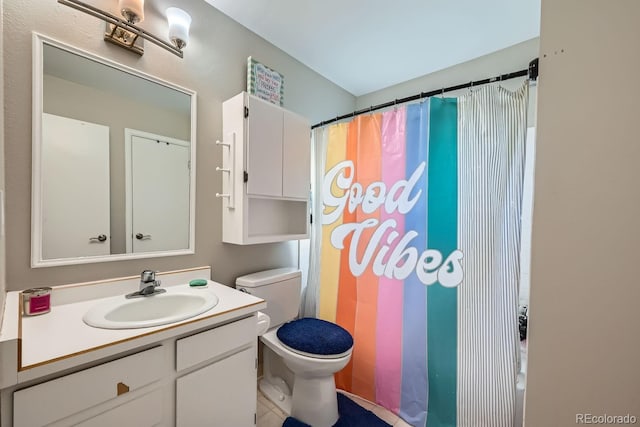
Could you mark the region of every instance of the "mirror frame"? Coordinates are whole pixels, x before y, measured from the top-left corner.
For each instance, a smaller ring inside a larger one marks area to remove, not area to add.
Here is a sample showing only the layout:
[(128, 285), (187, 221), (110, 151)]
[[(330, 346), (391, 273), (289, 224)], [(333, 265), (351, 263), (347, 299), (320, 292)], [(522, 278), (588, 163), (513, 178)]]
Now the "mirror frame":
[[(196, 160), (196, 152), (197, 92), (187, 89), (132, 68), (67, 44), (33, 31), (32, 36), (32, 154), (31, 217), (31, 268), (58, 266), (129, 260), (195, 254)], [(163, 86), (183, 93), (191, 97), (190, 108), (191, 117), (190, 132), (190, 154), (191, 168), (189, 196), (190, 203), (189, 222), (189, 247), (184, 249), (136, 253), (130, 253), (64, 258), (44, 259), (42, 255), (43, 208), (41, 196), (43, 187), (41, 170), (42, 158), (42, 135), (44, 48), (45, 44), (102, 64)]]

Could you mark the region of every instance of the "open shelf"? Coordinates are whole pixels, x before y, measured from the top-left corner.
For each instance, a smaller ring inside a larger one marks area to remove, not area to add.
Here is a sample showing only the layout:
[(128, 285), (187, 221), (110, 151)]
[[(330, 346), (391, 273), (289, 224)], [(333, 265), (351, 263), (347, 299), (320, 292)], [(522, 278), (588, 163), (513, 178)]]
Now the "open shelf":
[(292, 236), (302, 236), (298, 238), (307, 238), (308, 226), (308, 203), (305, 201), (300, 201), (276, 199), (258, 198), (249, 197), (247, 201), (248, 216), (247, 221), (247, 226), (248, 230), (247, 237), (250, 240), (270, 241), (293, 240)]

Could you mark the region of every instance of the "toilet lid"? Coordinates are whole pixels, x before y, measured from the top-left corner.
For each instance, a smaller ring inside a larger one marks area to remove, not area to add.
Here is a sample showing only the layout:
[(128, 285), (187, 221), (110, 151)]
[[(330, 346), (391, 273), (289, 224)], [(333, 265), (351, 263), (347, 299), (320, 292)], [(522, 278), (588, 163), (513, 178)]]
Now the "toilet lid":
[(353, 339), (350, 333), (343, 328), (333, 323), (319, 319), (313, 318), (302, 318), (284, 324), (277, 329), (277, 338), (285, 345), (295, 351), (311, 355), (315, 355), (322, 357), (342, 355), (350, 350), (353, 345)]

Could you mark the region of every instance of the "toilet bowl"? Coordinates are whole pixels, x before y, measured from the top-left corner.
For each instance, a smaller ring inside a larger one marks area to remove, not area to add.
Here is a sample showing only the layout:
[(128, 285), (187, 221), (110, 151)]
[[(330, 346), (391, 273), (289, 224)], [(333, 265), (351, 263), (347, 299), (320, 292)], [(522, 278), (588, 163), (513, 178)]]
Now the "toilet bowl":
[[(344, 368), (350, 360), (352, 352), (352, 341), (348, 349), (337, 354), (316, 354), (298, 350), (282, 342), (278, 336), (278, 330), (272, 329), (260, 337), (264, 344), (283, 360), (284, 364), (293, 372), (294, 377), (290, 415), (314, 427), (331, 427), (337, 422), (339, 416), (338, 411), (334, 374)], [(304, 320), (318, 320), (316, 319), (300, 319)]]
[[(262, 319), (269, 318), (268, 330), (259, 337), (264, 344), (263, 357), (263, 377), (259, 384), (260, 390), (284, 412), (314, 427), (331, 427), (338, 421), (337, 399), (334, 375), (348, 364), (352, 353), (353, 340), (347, 331), (330, 322), (310, 318), (294, 320), (297, 316), (300, 296), (300, 271), (293, 269), (276, 269), (241, 277), (236, 280), (236, 287), (242, 291), (250, 293), (267, 301), (267, 308), (258, 315)], [(265, 322), (259, 332), (264, 332)]]

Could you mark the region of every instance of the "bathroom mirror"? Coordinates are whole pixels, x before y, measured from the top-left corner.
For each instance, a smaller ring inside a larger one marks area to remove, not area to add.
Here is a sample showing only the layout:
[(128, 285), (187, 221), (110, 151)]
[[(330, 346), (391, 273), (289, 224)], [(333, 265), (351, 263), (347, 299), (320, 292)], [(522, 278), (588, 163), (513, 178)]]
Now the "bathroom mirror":
[(195, 216), (195, 143), (196, 93), (109, 60), (67, 45), (34, 32), (33, 41), (32, 243), (32, 267), (40, 267), (189, 254), (194, 253)]

